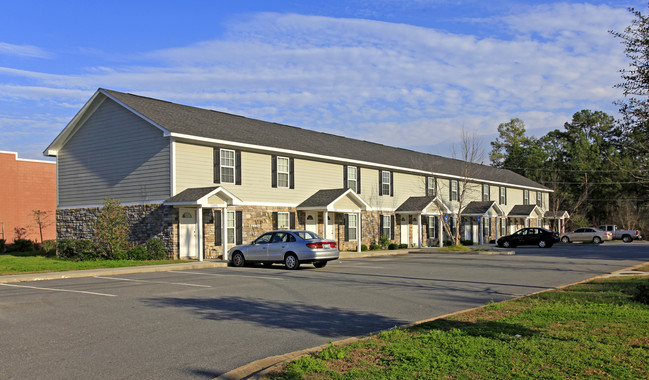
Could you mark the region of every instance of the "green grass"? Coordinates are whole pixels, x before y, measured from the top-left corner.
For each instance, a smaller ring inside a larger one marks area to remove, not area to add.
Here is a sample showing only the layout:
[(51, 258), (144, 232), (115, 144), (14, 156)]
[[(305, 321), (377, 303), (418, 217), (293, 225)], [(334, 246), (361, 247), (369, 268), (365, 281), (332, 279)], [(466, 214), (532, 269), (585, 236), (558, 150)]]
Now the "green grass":
[(473, 250), (470, 247), (466, 246), (459, 244), (461, 245), (452, 245), (444, 246), (437, 251), (442, 252), (460, 252), (469, 251)]
[(493, 303), (483, 308), (455, 315), (406, 329), (397, 328), (347, 346), (332, 346), (319, 353), (304, 357), (285, 366), (281, 372), (271, 375), (272, 379), (423, 379), (439, 378), (462, 379), (540, 378), (552, 379), (575, 378), (583, 379), (600, 378), (633, 379), (649, 377), (649, 305), (634, 301), (634, 296), (649, 286), (649, 278), (626, 278), (604, 279), (501, 303)]
[(54, 256), (44, 256), (44, 252), (40, 251), (32, 252), (20, 252), (0, 254), (0, 275), (8, 275), (65, 271), (88, 269), (125, 267), (144, 265), (151, 265), (186, 262), (179, 260), (160, 260), (142, 261), (120, 260), (73, 261), (59, 259)]

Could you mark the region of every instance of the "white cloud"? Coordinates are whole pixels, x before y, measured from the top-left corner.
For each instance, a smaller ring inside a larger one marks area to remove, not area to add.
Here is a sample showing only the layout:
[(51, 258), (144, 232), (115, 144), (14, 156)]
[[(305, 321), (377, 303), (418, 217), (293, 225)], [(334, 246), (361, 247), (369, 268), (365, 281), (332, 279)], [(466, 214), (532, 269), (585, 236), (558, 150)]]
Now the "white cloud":
[(4, 42), (0, 42), (0, 55), (7, 55), (24, 57), (39, 58), (50, 58), (51, 54), (44, 50), (38, 47), (29, 45), (17, 45)]

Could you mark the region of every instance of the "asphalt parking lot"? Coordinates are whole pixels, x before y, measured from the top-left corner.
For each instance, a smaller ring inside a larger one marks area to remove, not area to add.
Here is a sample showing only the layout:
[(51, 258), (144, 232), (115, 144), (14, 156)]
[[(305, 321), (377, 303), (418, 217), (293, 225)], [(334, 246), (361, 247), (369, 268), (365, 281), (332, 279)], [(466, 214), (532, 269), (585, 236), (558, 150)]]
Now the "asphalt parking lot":
[(2, 337), (0, 378), (107, 378), (171, 379), (212, 378), (257, 359), (311, 347), (352, 336), (360, 335), (481, 305), (493, 301), (499, 301), (583, 280), (649, 261), (649, 243), (607, 243), (603, 245), (559, 244), (549, 249), (517, 248), (514, 256), (435, 253), (422, 253), (399, 256), (345, 259), (332, 262), (322, 270), (306, 265), (299, 271), (287, 271), (280, 267), (210, 268), (195, 270), (129, 274), (7, 284), (0, 284), (0, 333)]

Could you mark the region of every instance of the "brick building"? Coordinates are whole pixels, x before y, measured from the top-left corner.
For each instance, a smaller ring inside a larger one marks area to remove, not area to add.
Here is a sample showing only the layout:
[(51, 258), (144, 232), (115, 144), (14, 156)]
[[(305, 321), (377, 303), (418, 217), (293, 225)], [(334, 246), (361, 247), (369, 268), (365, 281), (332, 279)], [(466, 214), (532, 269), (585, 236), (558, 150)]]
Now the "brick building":
[(24, 159), (19, 159), (17, 152), (10, 152), (0, 151), (0, 239), (5, 239), (7, 244), (12, 243), (16, 237), (16, 229), (25, 229), (24, 238), (40, 243), (39, 225), (34, 221), (33, 210), (46, 211), (49, 216), (48, 221), (50, 225), (43, 229), (43, 240), (56, 239), (55, 217), (56, 207), (56, 166), (55, 162)]

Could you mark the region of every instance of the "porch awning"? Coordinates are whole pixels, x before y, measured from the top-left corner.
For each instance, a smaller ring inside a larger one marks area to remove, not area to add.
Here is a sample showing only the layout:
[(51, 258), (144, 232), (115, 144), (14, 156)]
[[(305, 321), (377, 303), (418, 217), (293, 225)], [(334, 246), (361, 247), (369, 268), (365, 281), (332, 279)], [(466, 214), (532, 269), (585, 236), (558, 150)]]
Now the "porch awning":
[(356, 212), (370, 210), (371, 208), (368, 203), (363, 200), (358, 194), (351, 189), (326, 189), (318, 191), (297, 206), (297, 210), (310, 210), (319, 211), (342, 212)]
[(451, 210), (437, 197), (420, 196), (422, 197), (410, 197), (396, 209), (396, 213), (407, 214), (438, 215), (449, 214)]
[(508, 214), (508, 217), (519, 218), (542, 218), (543, 214), (542, 210), (536, 205), (515, 205), (512, 209)]
[(189, 207), (193, 206), (214, 207), (221, 207), (240, 204), (243, 202), (240, 199), (227, 190), (220, 186), (214, 187), (192, 188), (186, 189), (174, 196), (168, 199), (164, 203), (165, 205), (178, 206), (184, 206)]
[(494, 201), (473, 201), (466, 205), (466, 206), (462, 212), (463, 216), (490, 217), (500, 216), (504, 216), (506, 214), (499, 205)]

